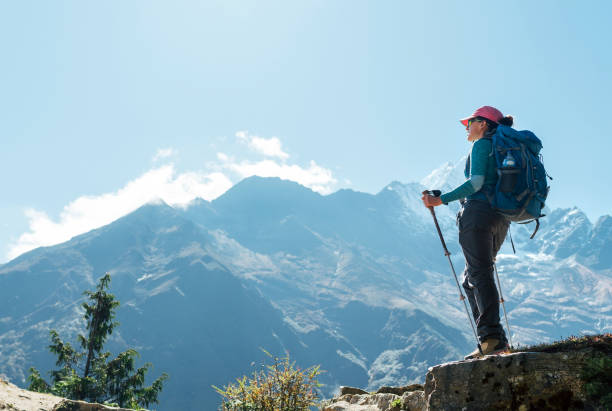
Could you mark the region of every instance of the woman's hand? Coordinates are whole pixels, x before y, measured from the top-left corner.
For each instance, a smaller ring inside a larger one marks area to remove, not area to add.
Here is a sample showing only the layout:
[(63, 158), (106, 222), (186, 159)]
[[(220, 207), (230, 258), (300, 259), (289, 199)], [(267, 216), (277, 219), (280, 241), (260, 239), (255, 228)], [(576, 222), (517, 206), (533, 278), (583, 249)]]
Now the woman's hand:
[(423, 194), (422, 199), (424, 206), (430, 208), (428, 207), (433, 207), (438, 206), (442, 204), (442, 200), (438, 197), (432, 196), (428, 194)]

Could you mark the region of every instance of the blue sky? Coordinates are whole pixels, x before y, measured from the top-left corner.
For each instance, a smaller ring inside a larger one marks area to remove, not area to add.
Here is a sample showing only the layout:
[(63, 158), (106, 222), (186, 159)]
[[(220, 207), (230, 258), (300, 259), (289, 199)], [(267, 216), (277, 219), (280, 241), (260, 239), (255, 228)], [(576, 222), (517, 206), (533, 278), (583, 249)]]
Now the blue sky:
[(197, 196), (212, 199), (245, 176), (257, 173), (293, 179), (324, 193), (346, 187), (375, 194), (391, 181), (418, 181), (445, 162), (457, 160), (470, 149), (458, 120), (485, 103), (515, 116), (515, 127), (532, 130), (543, 140), (545, 165), (554, 179), (548, 205), (552, 207), (580, 207), (594, 222), (601, 214), (610, 214), (609, 168), (611, 147), (609, 126), (612, 62), (610, 17), (612, 3), (604, 1), (317, 1), (214, 1), (0, 2), (0, 142), (0, 185), (0, 262), (37, 245), (50, 245), (110, 221), (157, 196), (177, 206)]

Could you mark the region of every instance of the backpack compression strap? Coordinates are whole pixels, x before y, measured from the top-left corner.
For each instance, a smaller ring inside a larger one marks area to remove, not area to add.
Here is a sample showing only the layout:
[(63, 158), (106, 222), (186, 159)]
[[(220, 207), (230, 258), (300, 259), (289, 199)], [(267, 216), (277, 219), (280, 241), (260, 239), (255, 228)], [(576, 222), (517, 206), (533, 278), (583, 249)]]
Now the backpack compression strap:
[[(538, 218), (524, 222), (520, 222), (517, 224), (526, 224), (530, 223), (534, 221), (536, 222), (536, 227), (534, 231), (530, 237), (532, 240), (539, 229), (540, 225), (539, 221), (539, 216)], [(544, 217), (546, 215), (541, 215), (540, 217)]]

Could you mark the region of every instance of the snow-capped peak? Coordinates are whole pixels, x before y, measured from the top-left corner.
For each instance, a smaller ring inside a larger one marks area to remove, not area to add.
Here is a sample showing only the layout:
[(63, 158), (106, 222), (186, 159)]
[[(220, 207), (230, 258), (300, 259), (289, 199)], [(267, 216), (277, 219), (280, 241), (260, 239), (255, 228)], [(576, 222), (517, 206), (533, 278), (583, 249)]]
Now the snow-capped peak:
[(464, 156), (456, 162), (448, 162), (433, 170), (429, 175), (422, 179), (420, 183), (429, 189), (439, 189), (443, 191), (448, 191), (453, 189), (460, 185), (465, 181), (464, 170), (467, 156)]

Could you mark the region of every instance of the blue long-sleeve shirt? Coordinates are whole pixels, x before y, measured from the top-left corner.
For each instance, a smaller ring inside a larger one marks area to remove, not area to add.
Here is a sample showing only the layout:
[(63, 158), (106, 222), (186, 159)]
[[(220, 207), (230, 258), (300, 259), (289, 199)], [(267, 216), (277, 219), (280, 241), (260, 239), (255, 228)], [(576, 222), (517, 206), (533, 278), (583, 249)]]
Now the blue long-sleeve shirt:
[(494, 185), (497, 181), (497, 176), (495, 159), (492, 153), (492, 141), (488, 138), (481, 138), (473, 143), (470, 153), (468, 157), (464, 174), (467, 180), (461, 185), (450, 192), (441, 195), (442, 202), (446, 203), (468, 197), (480, 191), (484, 185)]

